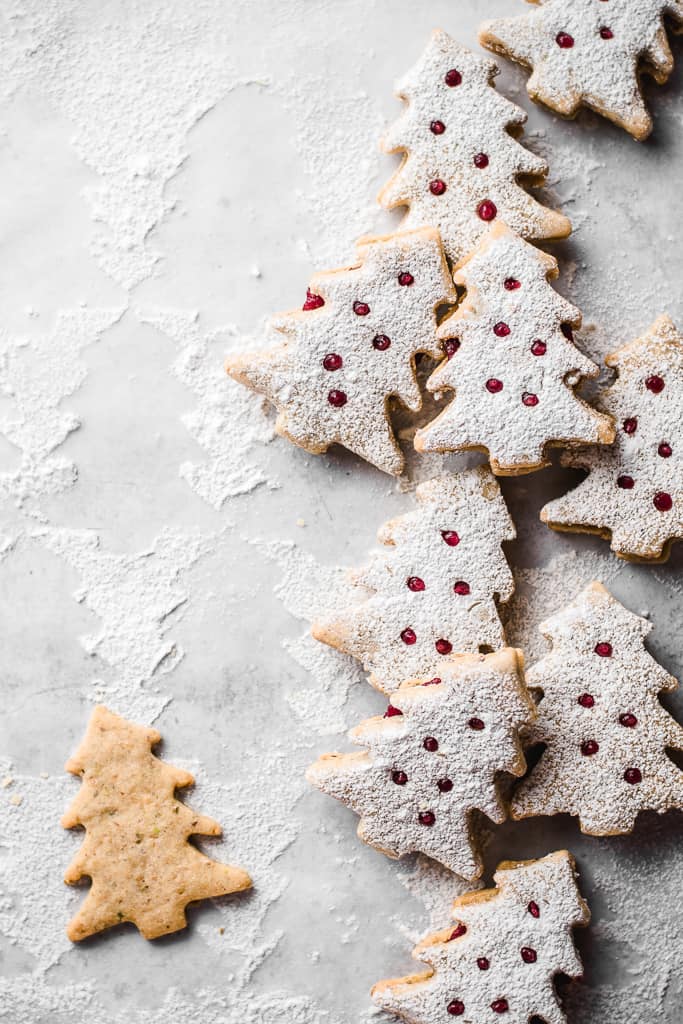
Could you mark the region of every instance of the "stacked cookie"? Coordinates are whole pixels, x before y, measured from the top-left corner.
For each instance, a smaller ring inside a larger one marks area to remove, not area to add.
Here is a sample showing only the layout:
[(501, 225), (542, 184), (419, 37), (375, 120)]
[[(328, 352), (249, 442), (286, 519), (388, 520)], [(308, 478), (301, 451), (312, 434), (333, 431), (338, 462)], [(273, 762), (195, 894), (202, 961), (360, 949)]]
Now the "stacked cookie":
[[(552, 289), (559, 264), (531, 243), (566, 237), (571, 229), (566, 217), (541, 205), (524, 187), (542, 184), (549, 169), (519, 138), (526, 114), (492, 88), (497, 68), (437, 30), (419, 61), (397, 86), (406, 110), (382, 141), (385, 151), (403, 153), (402, 163), (379, 196), (382, 206), (408, 208), (398, 234), (362, 240), (356, 266), (315, 276), (302, 311), (274, 318), (283, 340), (273, 348), (232, 358), (227, 373), (265, 395), (278, 409), (277, 431), (313, 453), (338, 442), (386, 472), (400, 474), (404, 462), (389, 419), (395, 399), (417, 412), (422, 399), (415, 363), (422, 355), (436, 361), (425, 387), (447, 404), (413, 435), (417, 452), (485, 451), (489, 465), (435, 478), (417, 487), (415, 509), (379, 529), (380, 550), (351, 579), (358, 600), (333, 619), (313, 623), (313, 636), (357, 658), (389, 702), (384, 715), (361, 722), (349, 735), (361, 752), (324, 754), (307, 772), (310, 783), (347, 804), (360, 816), (359, 837), (392, 858), (419, 850), (472, 883), (482, 874), (481, 840), (474, 822), (478, 812), (493, 821), (569, 812), (590, 836), (630, 833), (640, 811), (683, 807), (683, 775), (665, 751), (683, 748), (683, 730), (664, 710), (657, 696), (678, 685), (644, 649), (650, 623), (621, 606), (598, 581), (540, 626), (553, 650), (525, 674), (522, 652), (508, 647), (498, 610), (512, 595), (513, 579), (501, 545), (516, 533), (495, 476), (526, 474), (549, 465), (549, 448), (563, 446), (563, 464), (590, 471), (577, 489), (545, 506), (540, 517), (554, 529), (592, 531), (608, 538), (619, 557), (658, 562), (683, 533), (683, 336), (662, 316), (645, 335), (605, 360), (618, 374), (595, 408), (578, 395), (580, 384), (600, 371), (574, 344), (582, 313)], [(558, 852), (534, 862), (500, 864), (494, 890), (474, 891), (454, 904), (455, 925), (424, 939), (413, 953), (426, 971), (375, 985), (374, 1001), (414, 1024), (431, 1024), (455, 1015), (477, 1024), (503, 1014), (513, 1022), (565, 1020), (553, 987), (554, 974), (581, 975), (570, 929), (589, 922), (570, 853)], [(481, 42), (534, 67), (529, 93), (567, 116), (585, 103), (643, 139), (651, 127), (636, 77), (643, 61), (659, 81), (672, 70), (662, 14), (683, 18), (679, 1), (636, 0), (600, 11), (596, 0), (547, 0), (525, 17), (484, 25)], [(541, 759), (527, 772), (524, 748), (544, 743)]]

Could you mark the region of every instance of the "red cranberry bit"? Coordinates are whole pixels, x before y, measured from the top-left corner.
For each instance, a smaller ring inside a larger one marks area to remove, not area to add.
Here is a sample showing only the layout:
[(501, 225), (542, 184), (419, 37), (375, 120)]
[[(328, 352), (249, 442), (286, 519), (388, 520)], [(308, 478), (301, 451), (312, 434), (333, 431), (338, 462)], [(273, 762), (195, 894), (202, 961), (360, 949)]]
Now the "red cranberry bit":
[(427, 736), (423, 741), (423, 748), (430, 752), (435, 752), (438, 750), (439, 746), (437, 739), (431, 736)]
[(454, 87), (460, 85), (462, 81), (462, 76), (460, 72), (456, 69), (450, 69), (446, 74), (444, 79), (446, 83), (449, 87)]
[(324, 299), (321, 296), (311, 292), (310, 289), (307, 289), (306, 299), (302, 307), (303, 312), (319, 308), (325, 305)]
[(489, 969), (490, 965), (489, 960), (485, 957), (481, 957), (477, 959), (477, 965), (480, 970), (484, 971)]
[(508, 1000), (504, 998), (500, 998), (495, 1000), (491, 1004), (491, 1008), (495, 1013), (500, 1014), (507, 1012), (509, 1008)]
[(522, 947), (520, 951), (522, 959), (525, 963), (530, 964), (537, 962), (537, 953), (533, 948), (529, 947)]
[(617, 479), (617, 485), (619, 488), (628, 490), (633, 489), (635, 481), (631, 476), (627, 475), (620, 475)]
[(400, 635), (403, 642), (407, 645), (412, 645), (416, 643), (417, 638), (415, 632), (411, 628), (407, 628), (402, 631)]
[(613, 31), (608, 27), (604, 26), (600, 28), (600, 35), (603, 40), (609, 40), (613, 38)]
[(527, 907), (528, 912), (535, 918), (539, 919), (540, 915), (540, 909), (538, 905), (535, 901), (530, 901)]
[(458, 923), (458, 924), (451, 934), (448, 941), (452, 941), (463, 936), (467, 931), (466, 925), (462, 923)]
[(632, 784), (639, 784), (642, 780), (642, 775), (640, 769), (633, 767), (635, 768), (628, 768), (624, 773), (624, 778), (627, 783)]
[(343, 364), (343, 360), (341, 355), (334, 353), (328, 353), (323, 360), (323, 366), (326, 371), (335, 371), (341, 368)]
[(337, 408), (343, 407), (347, 401), (347, 396), (345, 392), (337, 389), (332, 389), (328, 394), (328, 402), (333, 406)]
[(414, 282), (414, 278), (412, 274), (408, 272), (403, 272), (399, 274), (398, 281), (399, 285), (404, 286), (411, 286)]
[(658, 447), (658, 452), (659, 456), (663, 458), (667, 458), (671, 457), (672, 453), (672, 449), (670, 445), (665, 442), (661, 442)]
[(533, 393), (527, 392), (522, 393), (522, 403), (527, 407), (536, 407), (539, 403), (539, 399), (537, 395)]
[(534, 356), (541, 356), (546, 355), (547, 347), (546, 343), (540, 340), (535, 340), (532, 344), (530, 350)]
[(422, 683), (423, 686), (435, 685), (439, 685), (442, 681), (440, 677), (435, 677)]
[(489, 158), (487, 154), (482, 152), (475, 155), (473, 159), (474, 165), (479, 169), (485, 169), (489, 164)]
[(629, 417), (624, 420), (622, 426), (625, 433), (629, 435), (636, 433), (638, 423), (637, 418), (633, 417)]
[(465, 581), (457, 581), (454, 585), (453, 589), (455, 594), (459, 596), (466, 596), (470, 594), (470, 588), (469, 584)]
[(666, 512), (671, 510), (673, 503), (671, 495), (666, 492), (661, 491), (656, 493), (653, 499), (653, 503), (656, 509), (661, 512)]
[(497, 337), (507, 337), (511, 333), (511, 329), (506, 323), (501, 321), (496, 324), (493, 329), (494, 333)]
[(581, 745), (581, 751), (582, 755), (587, 756), (592, 756), (598, 752), (599, 748), (598, 743), (594, 740), (586, 740)]
[(486, 389), (492, 394), (497, 394), (503, 390), (503, 382), (498, 379), (494, 378), (489, 378), (486, 383)]
[(367, 316), (370, 312), (370, 308), (368, 304), (364, 302), (358, 301), (353, 302), (353, 310), (356, 315), (361, 316)]
[(464, 1004), (461, 1000), (455, 999), (448, 1004), (447, 1009), (448, 1014), (455, 1016), (460, 1016), (464, 1014), (465, 1008)]
[(443, 346), (446, 356), (449, 360), (453, 357), (460, 347), (460, 343), (459, 339), (450, 339), (444, 342)]
[(442, 135), (445, 131), (445, 126), (443, 122), (439, 120), (433, 120), (430, 125), (430, 129), (434, 135)]
[(457, 546), (460, 542), (459, 536), (457, 532), (452, 530), (441, 531), (441, 535), (445, 543), (449, 546), (453, 547)]
[(408, 778), (405, 772), (398, 770), (393, 770), (391, 777), (393, 782), (397, 785), (402, 786), (406, 784), (408, 780)]
[(382, 334), (378, 334), (373, 339), (372, 344), (375, 349), (379, 351), (384, 351), (390, 347), (391, 342), (388, 336)]
[(574, 342), (574, 337), (572, 328), (570, 324), (565, 322), (560, 325), (562, 333), (570, 342)]
[(598, 642), (595, 646), (594, 650), (596, 654), (601, 657), (611, 657), (613, 652), (612, 645), (608, 642)]
[(414, 592), (420, 592), (425, 590), (425, 583), (420, 577), (414, 576), (407, 579), (407, 585), (410, 590)]
[(513, 277), (508, 277), (504, 282), (504, 288), (509, 291), (513, 291), (519, 289), (521, 286), (521, 282)]
[(383, 718), (389, 718), (397, 716), (402, 716), (403, 712), (398, 708), (390, 704), (389, 704), (384, 714)]
[(587, 693), (582, 693), (578, 698), (578, 702), (582, 707), (587, 708), (591, 708), (595, 705), (595, 700), (592, 695)]
[(478, 216), (484, 221), (487, 222), (494, 220), (497, 214), (497, 208), (494, 202), (490, 200), (484, 200), (479, 205), (477, 209)]
[(652, 375), (645, 380), (646, 388), (655, 394), (661, 393), (665, 386), (665, 381), (660, 375)]
[(449, 655), (452, 651), (452, 644), (447, 640), (442, 638), (437, 640), (435, 644), (435, 647), (438, 653), (442, 655)]
[(435, 179), (430, 182), (429, 189), (431, 193), (435, 196), (440, 196), (444, 194), (447, 189), (447, 185), (443, 180), (439, 179)]
[(560, 48), (567, 49), (574, 47), (574, 39), (568, 32), (561, 31), (557, 34), (556, 39), (557, 44)]
[(469, 718), (468, 724), (471, 729), (475, 731), (482, 731), (485, 727), (485, 723), (481, 719), (476, 717)]
[(631, 728), (635, 727), (638, 723), (638, 718), (632, 713), (624, 713), (619, 716), (619, 723), (623, 726), (627, 728)]
[(438, 780), (437, 785), (440, 791), (445, 793), (450, 792), (453, 788), (453, 782), (448, 778), (445, 778)]
[(431, 811), (425, 811), (418, 814), (419, 823), (425, 826), (430, 827), (435, 824), (435, 814)]

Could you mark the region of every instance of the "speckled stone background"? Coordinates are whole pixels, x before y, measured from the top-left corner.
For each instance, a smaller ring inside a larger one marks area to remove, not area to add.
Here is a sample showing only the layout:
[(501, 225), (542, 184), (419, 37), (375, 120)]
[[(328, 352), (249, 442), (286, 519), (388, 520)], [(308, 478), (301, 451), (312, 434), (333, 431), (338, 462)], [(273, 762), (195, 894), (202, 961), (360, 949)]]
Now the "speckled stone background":
[[(381, 130), (400, 110), (391, 88), (438, 25), (473, 47), (481, 18), (524, 10), (519, 0), (270, 0), (6, 0), (0, 12), (0, 694), (0, 1020), (9, 1024), (162, 1024), (348, 1024), (376, 1020), (367, 993), (375, 980), (410, 969), (411, 942), (431, 924), (443, 924), (460, 883), (424, 862), (393, 863), (356, 842), (354, 815), (305, 786), (302, 769), (322, 750), (345, 748), (344, 729), (383, 706), (354, 664), (306, 638), (307, 621), (341, 583), (336, 566), (360, 565), (382, 520), (410, 505), (413, 481), (468, 460), (411, 460), (408, 478), (397, 483), (342, 452), (315, 459), (277, 439), (258, 402), (222, 376), (222, 354), (260, 332), (267, 313), (301, 304), (310, 271), (348, 260), (356, 236), (398, 223), (373, 204), (394, 163), (376, 149)], [(253, 893), (193, 910), (185, 933), (150, 944), (127, 926), (73, 948), (63, 926), (83, 894), (66, 890), (61, 876), (80, 839), (59, 829), (59, 816), (78, 788), (62, 767), (84, 730), (93, 699), (161, 729), (166, 757), (195, 771), (198, 785), (188, 800), (223, 823), (224, 839), (204, 846), (212, 855), (247, 866), (256, 881)], [(552, 165), (546, 198), (573, 218), (574, 236), (554, 249), (562, 264), (561, 290), (585, 312), (579, 344), (597, 360), (666, 312), (682, 323), (683, 45), (674, 40), (678, 68), (666, 87), (646, 86), (656, 131), (643, 146), (591, 114), (570, 125), (530, 106), (520, 69), (504, 68), (498, 86), (530, 112), (526, 142)], [(681, 1004), (682, 818), (644, 817), (632, 838), (585, 839), (570, 819), (526, 821), (491, 830), (486, 879), (501, 857), (534, 856), (565, 846), (576, 852), (594, 923), (578, 940), (586, 962), (585, 982), (565, 992), (570, 1024), (678, 1024)], [(509, 635), (533, 660), (544, 649), (535, 624), (593, 578), (602, 579), (619, 599), (654, 622), (650, 649), (673, 674), (683, 675), (681, 552), (664, 567), (638, 567), (617, 562), (597, 539), (549, 533), (537, 520), (542, 503), (566, 489), (572, 474), (557, 468), (501, 484), (520, 534), (507, 548), (519, 588), (509, 610)], [(674, 694), (665, 705), (683, 719), (683, 699)]]

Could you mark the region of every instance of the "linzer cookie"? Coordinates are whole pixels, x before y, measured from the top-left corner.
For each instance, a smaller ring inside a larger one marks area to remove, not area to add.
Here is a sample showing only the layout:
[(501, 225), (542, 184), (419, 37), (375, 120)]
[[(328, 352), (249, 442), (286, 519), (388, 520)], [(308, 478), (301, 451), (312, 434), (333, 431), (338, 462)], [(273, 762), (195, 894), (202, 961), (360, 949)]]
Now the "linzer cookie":
[(393, 397), (415, 412), (420, 409), (422, 400), (415, 373), (415, 356), (425, 352), (436, 358), (442, 353), (436, 338), (436, 308), (455, 301), (456, 295), (436, 229), (427, 229), (368, 240), (358, 247), (359, 263), (354, 267), (318, 274), (312, 279), (304, 308), (272, 319), (272, 327), (282, 335), (282, 341), (270, 349), (231, 358), (225, 368), (232, 377), (266, 396), (278, 409), (276, 431), (312, 453), (323, 453), (331, 444), (339, 443), (388, 473), (400, 474), (404, 461), (389, 420), (389, 406)]
[(455, 1017), (472, 1024), (491, 1024), (499, 1018), (507, 1024), (527, 1024), (532, 1020), (563, 1024), (566, 1020), (552, 981), (557, 974), (578, 978), (583, 970), (573, 942), (572, 927), (588, 925), (590, 914), (577, 885), (574, 859), (564, 850), (538, 860), (500, 863), (494, 877), (497, 888), (472, 892), (454, 900), (453, 909), (454, 924), (424, 938), (412, 953), (414, 958), (430, 967), (423, 972), (377, 983), (371, 993), (376, 1005), (394, 1013), (411, 1024), (441, 1024)]
[(497, 482), (485, 466), (443, 476), (424, 483), (417, 488), (415, 509), (383, 525), (377, 536), (383, 549), (374, 553), (367, 567), (350, 575), (358, 590), (358, 602), (333, 619), (315, 621), (311, 632), (318, 639), (362, 661), (372, 684), (390, 696), (405, 679), (439, 677), (445, 659), (452, 653), (469, 653), (503, 647), (505, 639), (496, 601), (506, 602), (513, 593), (513, 578), (500, 544), (515, 537), (515, 530)]
[(534, 719), (536, 710), (523, 681), (521, 652), (507, 648), (494, 654), (454, 656), (442, 665), (440, 678), (407, 682), (394, 692), (386, 716), (367, 719), (349, 733), (351, 740), (368, 749), (361, 753), (323, 755), (307, 772), (309, 782), (348, 805), (361, 816), (358, 828), (359, 838), (394, 858), (419, 850), (470, 881), (481, 874), (482, 863), (470, 816), (476, 808), (498, 824), (505, 820), (508, 810), (497, 788), (497, 777), (503, 771), (519, 777), (527, 770), (517, 730)]
[(514, 818), (565, 813), (578, 817), (582, 831), (594, 835), (612, 835), (632, 832), (639, 811), (652, 810), (662, 813), (672, 808), (683, 809), (683, 772), (667, 757), (667, 749), (683, 750), (683, 729), (667, 714), (657, 698), (661, 691), (672, 691), (679, 684), (648, 653), (643, 644), (653, 625), (620, 605), (600, 583), (594, 582), (572, 603), (540, 626), (542, 633), (553, 643), (552, 652), (530, 669), (526, 683), (541, 696), (538, 719), (529, 732), (529, 741), (546, 744), (542, 756), (513, 798), (512, 811)]
[(457, 272), (454, 281), (468, 292), (458, 309), (441, 323), (437, 336), (442, 339), (447, 356), (426, 383), (430, 391), (454, 390), (455, 396), (439, 416), (416, 434), (414, 447), (423, 452), (462, 451), (472, 449), (488, 451), (493, 472), (502, 475), (516, 475), (540, 469), (548, 464), (548, 447), (584, 443), (610, 443), (615, 436), (611, 418), (594, 410), (575, 393), (582, 378), (598, 376), (598, 368), (573, 345), (573, 328), (581, 324), (580, 312), (552, 288), (549, 281), (558, 276), (557, 260), (528, 244), (500, 221), (491, 226), (477, 248)]
[(617, 381), (602, 394), (601, 405), (616, 419), (617, 431), (615, 443), (610, 448), (580, 450), (563, 455), (563, 465), (588, 470), (589, 476), (566, 495), (547, 504), (540, 517), (554, 529), (595, 533), (611, 541), (612, 550), (620, 557), (629, 560), (664, 561), (669, 557), (672, 541), (683, 538), (683, 336), (666, 315), (658, 318), (646, 334), (606, 358), (607, 365), (617, 371)]
[(188, 903), (244, 890), (251, 886), (250, 876), (241, 869), (212, 861), (187, 841), (191, 835), (220, 836), (222, 828), (210, 818), (197, 814), (175, 798), (175, 790), (193, 785), (191, 774), (157, 759), (150, 750), (162, 739), (156, 730), (131, 723), (100, 706), (93, 711), (84, 740), (65, 768), (82, 779), (81, 789), (61, 821), (64, 828), (85, 827), (85, 841), (66, 872), (65, 881), (74, 885), (86, 876), (93, 882), (84, 902), (66, 930), (73, 942), (123, 922), (133, 922), (145, 938), (152, 939), (186, 927), (185, 909)]
[(652, 128), (652, 121), (644, 102), (639, 77), (645, 72), (661, 84), (667, 80), (674, 66), (663, 20), (666, 15), (678, 22), (683, 21), (683, 4), (678, 0), (620, 0), (608, 3), (600, 0), (527, 0), (535, 5), (533, 11), (517, 17), (491, 20), (481, 26), (479, 36), (481, 44), (532, 69), (528, 90), (530, 97), (567, 117), (575, 116), (581, 104), (592, 109), (625, 129), (638, 140), (646, 139)]
[(474, 248), (489, 223), (499, 216), (523, 237), (532, 240), (564, 238), (572, 231), (567, 217), (542, 205), (525, 190), (528, 185), (542, 185), (549, 170), (545, 160), (523, 147), (518, 140), (528, 115), (521, 108), (496, 92), (493, 81), (499, 70), (494, 62), (475, 55), (441, 30), (436, 30), (418, 62), (397, 84), (397, 96), (406, 102), (406, 110), (381, 141), (384, 151), (404, 153), (401, 166), (380, 193), (379, 200), (384, 207), (408, 206), (403, 228), (438, 227), (448, 257), (455, 265)]

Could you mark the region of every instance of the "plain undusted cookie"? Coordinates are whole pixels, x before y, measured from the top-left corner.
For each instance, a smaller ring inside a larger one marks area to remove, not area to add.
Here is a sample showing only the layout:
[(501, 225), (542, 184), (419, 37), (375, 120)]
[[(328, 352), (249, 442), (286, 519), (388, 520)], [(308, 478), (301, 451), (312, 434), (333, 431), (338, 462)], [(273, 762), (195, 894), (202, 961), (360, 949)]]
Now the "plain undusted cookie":
[(315, 275), (303, 310), (283, 314), (272, 319), (271, 326), (284, 337), (281, 342), (266, 350), (233, 357), (225, 364), (228, 374), (264, 396), (278, 408), (276, 431), (312, 453), (322, 453), (333, 443), (341, 444), (384, 471), (394, 474), (401, 473), (404, 461), (388, 418), (390, 401), (394, 396), (414, 412), (421, 408), (422, 399), (415, 372), (415, 356), (425, 352), (437, 359), (442, 353), (436, 337), (436, 308), (457, 299), (437, 230), (430, 228), (368, 240), (358, 246), (358, 265)]
[(422, 452), (461, 451), (471, 449), (488, 451), (493, 472), (502, 475), (518, 475), (548, 466), (548, 446), (610, 443), (615, 437), (611, 418), (594, 410), (575, 394), (580, 380), (597, 376), (598, 368), (574, 347), (572, 328), (580, 325), (581, 313), (553, 289), (549, 281), (559, 276), (556, 259), (528, 244), (499, 220), (492, 226), (455, 275), (455, 281), (468, 292), (456, 311), (442, 322), (437, 335), (443, 341), (447, 356), (427, 381), (429, 391), (454, 390), (456, 395), (440, 415), (416, 434), (415, 447)]
[(88, 875), (93, 883), (83, 904), (66, 929), (68, 937), (75, 942), (126, 920), (134, 923), (145, 938), (152, 939), (186, 927), (185, 907), (191, 902), (237, 892), (251, 887), (251, 879), (244, 870), (212, 861), (186, 840), (192, 835), (220, 836), (222, 828), (210, 818), (197, 814), (175, 798), (175, 790), (193, 785), (193, 775), (157, 759), (150, 750), (162, 739), (156, 730), (130, 723), (103, 707), (95, 708), (84, 739), (65, 769), (82, 779), (81, 789), (62, 819), (63, 828), (85, 827), (85, 841), (68, 869), (64, 880), (72, 885)]
[(643, 644), (653, 625), (622, 607), (599, 582), (594, 582), (571, 604), (542, 624), (540, 630), (553, 644), (552, 652), (531, 668), (526, 677), (529, 687), (543, 694), (538, 707), (539, 718), (528, 734), (529, 742), (546, 744), (542, 756), (513, 798), (513, 818), (566, 813), (579, 817), (581, 830), (591, 835), (612, 835), (632, 832), (638, 813), (645, 809), (663, 813), (672, 808), (683, 809), (683, 773), (668, 757), (665, 749), (683, 750), (683, 729), (668, 715), (658, 700), (659, 692), (674, 690), (678, 684), (648, 653)]
[(611, 541), (612, 550), (621, 558), (640, 561), (664, 561), (669, 557), (672, 541), (683, 538), (683, 336), (666, 315), (658, 318), (646, 334), (606, 358), (607, 365), (618, 372), (616, 383), (602, 393), (601, 405), (616, 419), (617, 433), (614, 445), (608, 448), (592, 448), (564, 454), (563, 465), (588, 470), (590, 475), (568, 494), (547, 504), (541, 512), (541, 519), (555, 529), (595, 533)]
[(413, 1024), (444, 1024), (454, 1016), (470, 1024), (491, 1024), (499, 1019), (507, 1024), (527, 1024), (538, 1017), (549, 1024), (562, 1024), (567, 1020), (555, 993), (554, 975), (582, 976), (582, 965), (574, 946), (572, 927), (587, 925), (591, 915), (577, 887), (574, 859), (564, 850), (538, 860), (500, 863), (494, 879), (498, 888), (465, 894), (452, 904), (456, 924), (423, 939), (413, 952), (413, 958), (429, 965), (429, 971), (380, 982), (371, 990), (374, 1003)]
[(653, 128), (641, 91), (640, 76), (644, 71), (662, 85), (673, 70), (673, 60), (663, 20), (667, 15), (679, 22), (683, 21), (683, 5), (680, 0), (623, 0), (607, 3), (596, 0), (527, 0), (537, 6), (525, 15), (484, 22), (478, 35), (481, 44), (532, 69), (527, 88), (531, 98), (546, 105), (564, 116), (574, 117), (581, 105), (589, 107), (625, 129), (638, 140), (646, 138)]
[(524, 189), (530, 185), (542, 185), (549, 170), (545, 160), (523, 147), (518, 140), (527, 118), (526, 112), (495, 91), (492, 83), (499, 70), (494, 62), (477, 56), (439, 29), (433, 32), (429, 43), (416, 65), (397, 83), (396, 95), (407, 103), (405, 111), (384, 136), (381, 147), (388, 153), (403, 152), (403, 163), (380, 193), (379, 202), (386, 208), (408, 206), (402, 228), (438, 227), (448, 257), (455, 265), (474, 248), (489, 222), (499, 216), (518, 233), (529, 240), (563, 239), (571, 232), (571, 223), (564, 215), (544, 207)]
[(370, 683), (390, 696), (405, 679), (437, 677), (446, 657), (452, 653), (469, 653), (502, 647), (506, 641), (495, 601), (506, 602), (513, 595), (513, 577), (500, 544), (515, 537), (515, 529), (496, 480), (485, 466), (447, 475), (422, 483), (416, 490), (416, 509), (384, 524), (377, 535), (383, 549), (374, 553), (367, 567), (350, 575), (358, 590), (359, 602), (332, 619), (314, 621), (312, 636), (360, 660), (370, 675)]
[(535, 718), (535, 707), (524, 684), (522, 652), (508, 648), (490, 655), (467, 655), (449, 658), (441, 668), (440, 679), (405, 682), (396, 692), (385, 716), (366, 720), (348, 734), (352, 740), (367, 749), (361, 753), (323, 755), (307, 772), (308, 781), (348, 805), (361, 816), (357, 834), (364, 841), (393, 858), (417, 851), (428, 855), (468, 880), (478, 878), (483, 868), (471, 817), (475, 808), (499, 824), (507, 818), (507, 806), (498, 789), (497, 778), (503, 771), (519, 777), (527, 770), (518, 731)]

